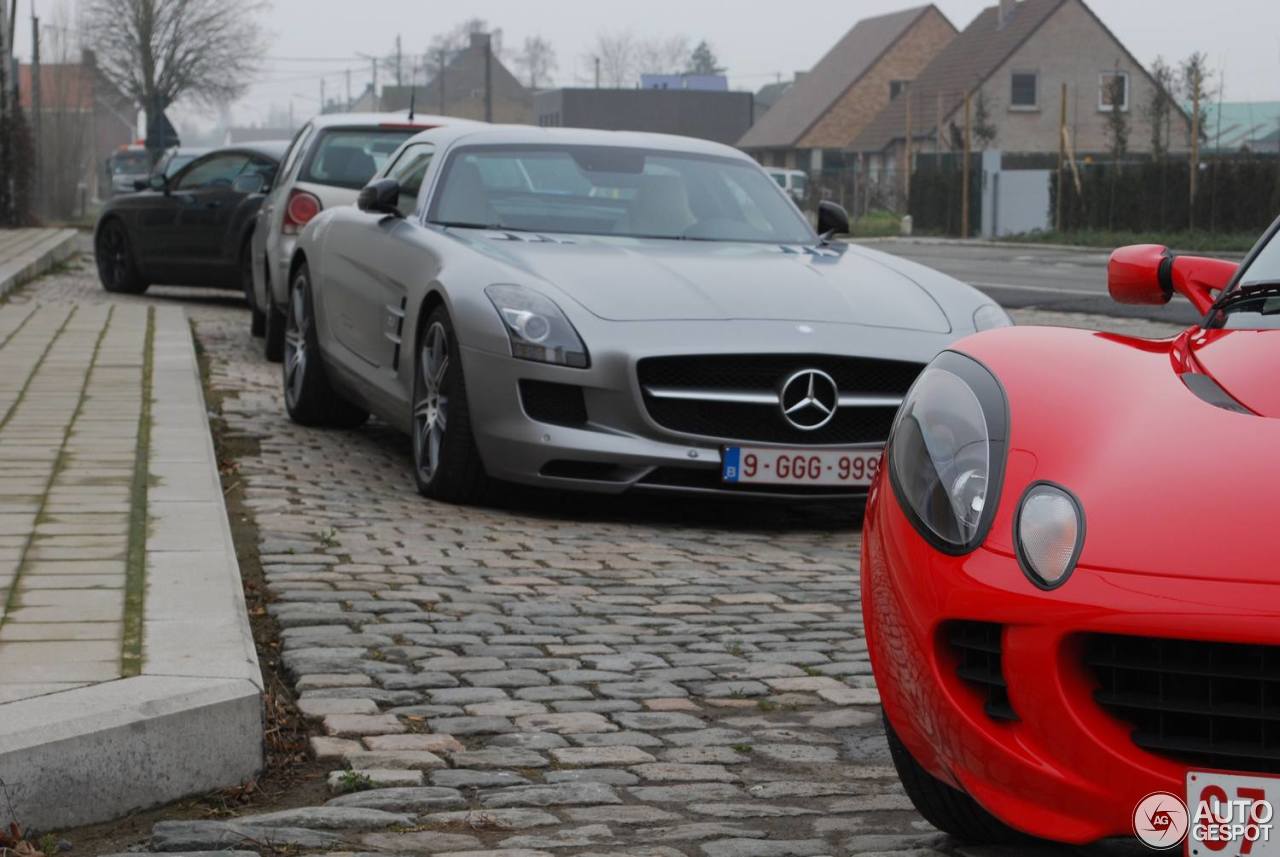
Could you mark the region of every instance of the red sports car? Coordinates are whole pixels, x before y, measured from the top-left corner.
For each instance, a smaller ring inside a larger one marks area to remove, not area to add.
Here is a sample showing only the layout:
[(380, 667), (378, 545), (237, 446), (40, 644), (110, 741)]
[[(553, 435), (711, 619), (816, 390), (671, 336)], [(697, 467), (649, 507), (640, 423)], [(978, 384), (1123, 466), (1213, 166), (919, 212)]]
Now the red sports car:
[[(1110, 293), (1120, 303), (1163, 304), (1178, 292), (1204, 314), (1203, 322), (1173, 338), (1155, 341), (1079, 330), (1021, 327), (986, 332), (960, 341), (925, 368), (900, 408), (867, 509), (862, 552), (862, 598), (866, 633), (894, 761), (908, 795), (930, 823), (965, 840), (1007, 840), (1019, 833), (1077, 844), (1137, 832), (1146, 841), (1179, 834), (1177, 818), (1134, 810), (1156, 791), (1185, 802), (1182, 832), (1203, 800), (1278, 805), (1274, 847), (1280, 846), (1280, 683), (1280, 552), (1270, 538), (1280, 533), (1280, 224), (1277, 220), (1242, 264), (1173, 254), (1150, 244), (1115, 251), (1108, 269)], [(1202, 854), (1250, 854), (1211, 839)]]

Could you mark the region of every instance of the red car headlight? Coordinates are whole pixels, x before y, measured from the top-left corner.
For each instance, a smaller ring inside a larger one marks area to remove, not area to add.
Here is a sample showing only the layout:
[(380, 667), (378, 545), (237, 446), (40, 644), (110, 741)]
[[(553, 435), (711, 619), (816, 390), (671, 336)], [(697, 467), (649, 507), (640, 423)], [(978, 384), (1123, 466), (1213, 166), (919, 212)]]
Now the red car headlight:
[(975, 360), (954, 352), (944, 352), (925, 369), (909, 392), (898, 413), (888, 443), (889, 478), (898, 501), (918, 532), (940, 551), (959, 555), (973, 550), (982, 542), (993, 518), (1004, 469), (1008, 421), (1007, 403), (1002, 389), (992, 374)]
[(1016, 514), (1015, 526), (1017, 555), (1024, 572), (1033, 584), (1043, 589), (1052, 589), (1064, 583), (1074, 569), (1083, 544), (1085, 529), (1083, 509), (1077, 498), (1064, 488), (1053, 483), (1041, 481), (1032, 484), (1023, 495)]

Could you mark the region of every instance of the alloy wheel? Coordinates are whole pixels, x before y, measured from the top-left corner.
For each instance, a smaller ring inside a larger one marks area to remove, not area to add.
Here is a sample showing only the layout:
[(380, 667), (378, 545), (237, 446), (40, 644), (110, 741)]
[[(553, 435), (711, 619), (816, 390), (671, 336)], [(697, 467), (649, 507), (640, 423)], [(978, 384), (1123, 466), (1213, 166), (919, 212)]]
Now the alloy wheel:
[(440, 465), (441, 452), (448, 419), (449, 399), (444, 387), (450, 360), (448, 334), (443, 324), (437, 321), (429, 329), (420, 348), (418, 371), (419, 375), (418, 396), (414, 406), (414, 445), (415, 463), (422, 483), (430, 482)]
[(127, 243), (123, 229), (119, 224), (112, 222), (103, 230), (98, 261), (102, 275), (114, 286), (118, 286), (125, 282), (128, 276), (128, 267), (129, 263)]
[(291, 294), (287, 310), (284, 349), (284, 366), (285, 394), (291, 407), (297, 404), (302, 391), (309, 358), (307, 341), (311, 321), (308, 311), (306, 295), (307, 282), (305, 276), (299, 276), (295, 281)]

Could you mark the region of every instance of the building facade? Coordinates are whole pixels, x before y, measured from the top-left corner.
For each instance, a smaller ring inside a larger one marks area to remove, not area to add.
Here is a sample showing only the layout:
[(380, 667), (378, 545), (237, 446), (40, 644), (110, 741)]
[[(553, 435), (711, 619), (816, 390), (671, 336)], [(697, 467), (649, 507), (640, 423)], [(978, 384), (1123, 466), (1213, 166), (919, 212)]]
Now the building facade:
[(733, 145), (752, 124), (755, 97), (749, 92), (678, 89), (557, 89), (538, 93), (534, 99), (537, 124), (546, 127), (571, 127), (665, 133), (695, 137)]

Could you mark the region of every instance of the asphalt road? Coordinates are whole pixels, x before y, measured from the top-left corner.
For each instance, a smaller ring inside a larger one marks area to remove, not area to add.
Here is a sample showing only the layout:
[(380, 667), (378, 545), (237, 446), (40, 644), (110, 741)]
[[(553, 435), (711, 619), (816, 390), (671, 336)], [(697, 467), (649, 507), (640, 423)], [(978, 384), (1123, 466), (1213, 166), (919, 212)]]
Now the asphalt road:
[(1033, 308), (1057, 311), (1090, 313), (1129, 318), (1142, 318), (1178, 324), (1193, 324), (1199, 317), (1185, 298), (1178, 296), (1166, 307), (1122, 306), (1112, 301), (1107, 293), (1106, 274), (1107, 252), (1059, 247), (1004, 246), (932, 239), (884, 239), (861, 241), (857, 243), (933, 267), (977, 287), (1007, 308)]

